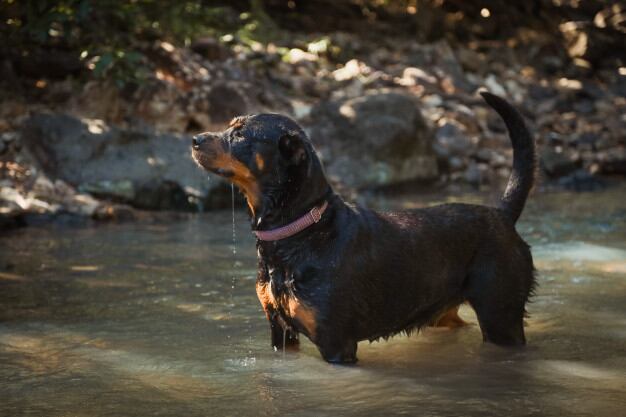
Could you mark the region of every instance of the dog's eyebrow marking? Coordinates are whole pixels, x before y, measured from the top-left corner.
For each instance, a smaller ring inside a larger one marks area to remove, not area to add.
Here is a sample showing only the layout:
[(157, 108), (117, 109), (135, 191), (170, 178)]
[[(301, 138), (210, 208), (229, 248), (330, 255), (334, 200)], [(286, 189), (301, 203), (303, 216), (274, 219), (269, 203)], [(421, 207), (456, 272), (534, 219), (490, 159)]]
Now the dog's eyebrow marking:
[(237, 129), (243, 127), (245, 123), (246, 117), (244, 116), (237, 116), (231, 120), (228, 126), (230, 128)]
[(259, 171), (263, 171), (263, 170), (265, 166), (265, 161), (263, 158), (260, 153), (256, 153), (255, 156), (255, 160), (257, 167)]

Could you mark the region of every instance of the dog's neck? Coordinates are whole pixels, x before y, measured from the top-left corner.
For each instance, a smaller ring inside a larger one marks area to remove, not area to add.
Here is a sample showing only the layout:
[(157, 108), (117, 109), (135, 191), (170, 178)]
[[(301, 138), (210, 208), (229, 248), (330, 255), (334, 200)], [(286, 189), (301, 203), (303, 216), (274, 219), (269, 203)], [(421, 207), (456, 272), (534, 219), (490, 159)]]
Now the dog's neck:
[[(329, 188), (329, 193), (323, 197), (320, 201), (325, 201), (327, 205), (319, 221), (302, 230), (298, 233), (286, 238), (277, 240), (267, 240), (257, 239), (257, 245), (259, 261), (269, 269), (273, 269), (277, 272), (281, 271), (286, 273), (289, 271), (293, 272), (292, 268), (301, 263), (303, 259), (308, 258), (317, 251), (326, 247), (327, 245), (326, 237), (332, 235), (333, 226), (345, 205), (342, 199)], [(276, 224), (281, 227), (284, 224)]]
[[(262, 206), (255, 210), (255, 214), (252, 217), (252, 229), (256, 231), (265, 231), (274, 230), (285, 226), (304, 216), (314, 208), (322, 206), (325, 200), (327, 202), (331, 199), (334, 193), (329, 185), (324, 191), (313, 194), (303, 195), (291, 197), (280, 198), (264, 198)], [(298, 194), (307, 194), (305, 191)]]
[(322, 204), (325, 199), (329, 199), (334, 193), (321, 168), (314, 170), (310, 176), (296, 178), (291, 186), (273, 190), (267, 189), (262, 192), (263, 196), (259, 200), (258, 204), (251, 216), (252, 230), (272, 230), (289, 224), (307, 213), (313, 208)]

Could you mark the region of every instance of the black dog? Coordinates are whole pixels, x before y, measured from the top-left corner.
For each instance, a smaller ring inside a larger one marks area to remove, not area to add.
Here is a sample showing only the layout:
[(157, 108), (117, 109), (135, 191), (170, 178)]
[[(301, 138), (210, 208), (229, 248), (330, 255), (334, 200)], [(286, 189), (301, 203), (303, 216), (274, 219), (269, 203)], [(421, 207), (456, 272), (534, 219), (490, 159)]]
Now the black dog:
[(271, 326), (272, 345), (276, 348), (298, 344), (298, 334), (303, 333), (316, 345), (326, 361), (336, 363), (356, 362), (357, 341), (385, 337), (404, 331), (409, 332), (434, 322), (444, 314), (455, 319), (458, 305), (467, 301), (476, 312), (484, 340), (503, 345), (521, 345), (525, 343), (523, 324), (526, 303), (535, 285), (534, 269), (529, 246), (520, 238), (514, 227), (533, 183), (535, 166), (534, 143), (519, 113), (502, 98), (483, 92), (483, 97), (505, 121), (514, 149), (513, 170), (499, 208), (462, 204), (449, 204), (417, 210), (381, 213), (347, 204), (331, 189), (312, 145), (299, 125), (289, 118), (275, 114), (261, 114), (235, 118), (227, 130), (218, 134), (206, 133), (193, 137), (193, 158), (205, 169), (229, 179), (245, 194), (251, 212), (252, 228), (257, 236), (258, 262), (257, 293)]

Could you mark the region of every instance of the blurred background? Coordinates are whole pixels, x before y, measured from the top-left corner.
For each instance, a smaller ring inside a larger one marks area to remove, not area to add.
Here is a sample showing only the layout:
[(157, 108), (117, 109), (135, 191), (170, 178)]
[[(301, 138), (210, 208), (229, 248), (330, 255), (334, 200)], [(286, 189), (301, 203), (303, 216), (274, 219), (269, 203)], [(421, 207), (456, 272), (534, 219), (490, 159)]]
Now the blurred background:
[(290, 115), (303, 125), (319, 151), (335, 188), (351, 200), (365, 199), (379, 192), (493, 190), (499, 192), (510, 171), (512, 154), (503, 124), (476, 93), (482, 87), (513, 102), (524, 114), (539, 143), (541, 178), (538, 190), (564, 189), (590, 192), (623, 180), (626, 173), (626, 7), (620, 2), (597, 0), (539, 0), (520, 2), (497, 0), (348, 0), (121, 1), (103, 0), (26, 1), (0, 0), (0, 225), (9, 226), (66, 215), (100, 219), (137, 217), (138, 210), (202, 211), (231, 206), (230, 188), (216, 178), (209, 179), (189, 158), (190, 135), (203, 131), (222, 129), (234, 115), (272, 111)]
[[(0, 0), (0, 416), (205, 416), (209, 415), (318, 416), (616, 416), (624, 414), (626, 394), (625, 322), (626, 312), (626, 7), (623, 2), (596, 0), (238, 0), (228, 1)], [(473, 325), (454, 331), (428, 328), (413, 337), (398, 336), (382, 343), (360, 343), (358, 367), (331, 367), (321, 360), (315, 346), (302, 337), (300, 352), (274, 352), (270, 345), (268, 324), (254, 291), (258, 262), (245, 211), (230, 208), (243, 203), (229, 185), (197, 168), (189, 153), (192, 134), (221, 129), (236, 115), (270, 111), (292, 115), (305, 129), (318, 150), (334, 188), (347, 199), (380, 209), (401, 209), (455, 201), (490, 204), (501, 194), (511, 168), (513, 152), (503, 124), (477, 93), (481, 87), (506, 98), (519, 108), (538, 141), (539, 182), (516, 228), (532, 248), (539, 284), (525, 324), (529, 348), (511, 351), (484, 344), (471, 307), (461, 306), (460, 315)]]

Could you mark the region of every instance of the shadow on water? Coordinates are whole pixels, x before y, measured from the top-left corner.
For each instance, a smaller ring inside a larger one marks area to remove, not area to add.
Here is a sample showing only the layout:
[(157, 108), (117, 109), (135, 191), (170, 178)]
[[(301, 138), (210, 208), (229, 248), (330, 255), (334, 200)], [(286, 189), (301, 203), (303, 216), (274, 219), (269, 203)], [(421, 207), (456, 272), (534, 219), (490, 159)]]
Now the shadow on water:
[[(512, 415), (620, 416), (626, 404), (626, 206), (621, 189), (591, 194), (546, 194), (534, 196), (517, 229), (532, 244), (541, 282), (527, 321), (528, 347), (510, 350), (483, 344), (472, 310), (463, 306), (461, 314), (474, 325), (455, 331), (427, 329), (422, 334), (359, 346), (359, 366), (340, 367), (324, 364), (313, 345), (304, 340), (300, 352), (275, 353), (270, 349), (268, 329), (254, 290), (256, 260), (254, 245), (244, 213), (237, 213), (237, 264), (233, 267), (231, 211), (220, 212), (168, 224), (131, 224), (81, 228), (36, 227), (13, 231), (0, 239), (0, 415), (287, 415)], [(387, 207), (409, 207), (423, 204), (418, 197), (385, 200)]]

